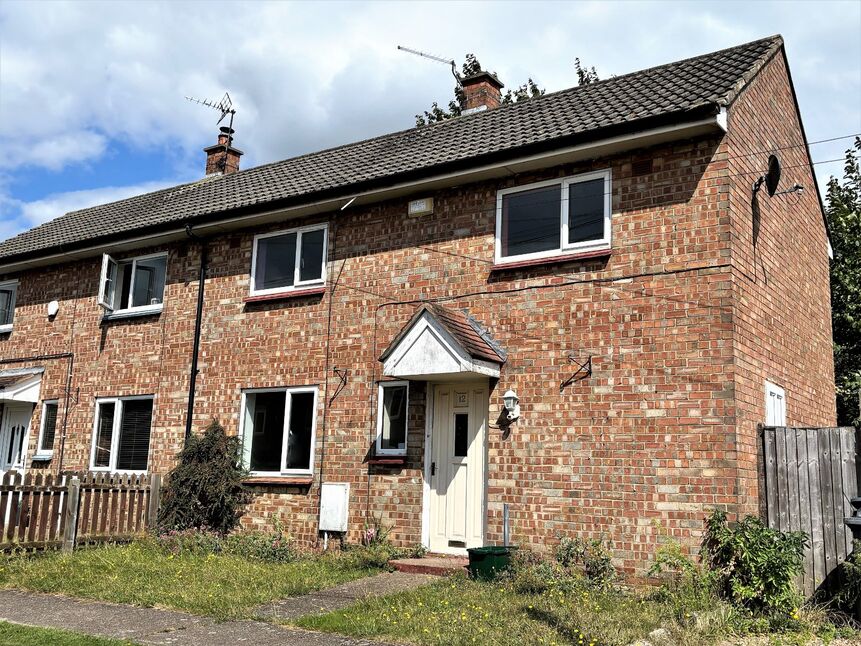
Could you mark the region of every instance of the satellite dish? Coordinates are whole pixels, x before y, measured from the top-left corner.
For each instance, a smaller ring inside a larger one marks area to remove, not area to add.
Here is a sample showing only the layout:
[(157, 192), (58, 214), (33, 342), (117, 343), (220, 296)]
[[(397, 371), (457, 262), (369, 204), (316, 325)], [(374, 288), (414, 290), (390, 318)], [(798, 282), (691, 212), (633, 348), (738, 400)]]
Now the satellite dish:
[(765, 176), (765, 183), (769, 196), (773, 196), (777, 190), (781, 175), (781, 167), (778, 158), (774, 155), (770, 155), (768, 161), (768, 170)]

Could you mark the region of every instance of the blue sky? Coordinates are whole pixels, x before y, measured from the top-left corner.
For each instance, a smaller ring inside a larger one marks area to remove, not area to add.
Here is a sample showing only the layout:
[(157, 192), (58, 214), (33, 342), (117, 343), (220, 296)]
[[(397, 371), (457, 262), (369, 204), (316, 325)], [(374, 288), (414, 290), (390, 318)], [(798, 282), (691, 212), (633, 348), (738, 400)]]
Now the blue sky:
[[(861, 133), (861, 2), (561, 2), (383, 3), (265, 2), (243, 3), (194, 2), (74, 3), (4, 1), (0, 6), (0, 127), (5, 150), (0, 159), (0, 240), (69, 211), (201, 177), (205, 166), (202, 148), (215, 142), (217, 113), (184, 100), (185, 94), (217, 98), (229, 89), (237, 107), (235, 144), (245, 151), (242, 168), (413, 126), (415, 113), (451, 96), (452, 78), (444, 66), (396, 51), (398, 43), (458, 59), (472, 51), (510, 87), (530, 77), (550, 92), (576, 84), (573, 62), (575, 56), (605, 77), (689, 57), (777, 33), (783, 34), (808, 138), (812, 141)], [(814, 161), (841, 158), (851, 139), (812, 145)], [(820, 183), (841, 172), (842, 162), (816, 165)]]

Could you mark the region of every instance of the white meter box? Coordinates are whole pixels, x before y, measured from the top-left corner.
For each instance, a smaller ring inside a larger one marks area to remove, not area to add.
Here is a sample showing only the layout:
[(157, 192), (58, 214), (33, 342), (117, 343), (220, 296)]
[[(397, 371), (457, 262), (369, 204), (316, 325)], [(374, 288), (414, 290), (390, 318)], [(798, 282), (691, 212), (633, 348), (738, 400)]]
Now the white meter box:
[(348, 523), (349, 483), (324, 483), (321, 487), (321, 501), (319, 531), (340, 532), (346, 532)]

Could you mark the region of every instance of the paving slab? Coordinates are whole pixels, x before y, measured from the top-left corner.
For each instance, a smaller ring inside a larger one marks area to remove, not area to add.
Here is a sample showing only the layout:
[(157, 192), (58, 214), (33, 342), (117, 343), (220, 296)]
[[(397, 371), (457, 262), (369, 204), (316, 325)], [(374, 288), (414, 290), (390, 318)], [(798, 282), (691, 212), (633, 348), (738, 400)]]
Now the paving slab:
[(127, 640), (148, 645), (216, 646), (234, 644), (252, 644), (256, 646), (294, 645), (301, 646), (384, 646), (382, 642), (355, 639), (337, 635), (292, 629), (256, 621), (217, 622), (212, 619), (174, 611), (83, 600), (60, 596), (0, 589), (0, 621), (50, 628), (58, 628), (96, 636)]
[(301, 596), (283, 599), (260, 607), (257, 611), (258, 615), (274, 620), (289, 621), (305, 615), (329, 612), (349, 606), (368, 598), (388, 595), (413, 589), (431, 582), (436, 578), (430, 575), (399, 572), (386, 572)]

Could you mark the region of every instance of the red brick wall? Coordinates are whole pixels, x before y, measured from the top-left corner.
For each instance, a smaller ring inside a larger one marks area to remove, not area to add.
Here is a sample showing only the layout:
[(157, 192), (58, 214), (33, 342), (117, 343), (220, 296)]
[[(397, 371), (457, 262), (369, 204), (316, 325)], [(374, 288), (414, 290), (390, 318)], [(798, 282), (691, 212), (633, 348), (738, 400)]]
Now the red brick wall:
[[(760, 443), (756, 427), (765, 421), (765, 379), (785, 388), (787, 425), (833, 426), (836, 422), (830, 306), (829, 273), (826, 233), (811, 171), (784, 58), (779, 52), (761, 71), (729, 109), (729, 134), (726, 144), (729, 200), (732, 232), (734, 351), (736, 400), (738, 423), (739, 483), (740, 504), (746, 512), (757, 513), (757, 458)], [(779, 191), (798, 183), (804, 186), (804, 193), (769, 196), (764, 185), (752, 203), (752, 183), (767, 169), (769, 153), (778, 155), (783, 168)], [(754, 240), (754, 226), (759, 227)]]
[[(380, 515), (399, 544), (417, 544), (421, 536), (425, 385), (412, 384), (408, 457), (404, 467), (369, 466), (366, 462), (376, 429), (376, 381), (382, 377), (379, 356), (417, 307), (384, 302), (444, 297), (446, 306), (468, 309), (508, 351), (508, 360), (490, 397), (490, 421), (498, 415), (504, 390), (517, 389), (523, 414), (507, 440), (489, 430), (487, 541), (502, 539), (502, 505), (510, 504), (513, 539), (540, 549), (562, 533), (609, 538), (624, 569), (643, 573), (657, 543), (669, 535), (692, 547), (698, 543), (706, 508), (719, 504), (734, 512), (739, 504), (735, 407), (737, 347), (733, 343), (736, 282), (730, 262), (732, 222), (727, 204), (726, 164), (712, 160), (727, 153), (725, 141), (708, 139), (665, 146), (613, 158), (437, 191), (433, 215), (408, 218), (406, 198), (337, 213), (330, 224), (329, 277), (339, 283), (322, 296), (252, 305), (247, 303), (253, 234), (296, 224), (272, 226), (222, 236), (211, 242), (194, 425), (198, 430), (215, 416), (233, 433), (238, 432), (241, 389), (316, 384), (319, 388), (314, 484), (309, 488), (261, 487), (245, 524), (265, 524), (267, 514), (280, 514), (289, 531), (305, 542), (315, 542), (321, 459), (324, 480), (351, 483), (349, 540), (357, 540), (367, 514)], [(76, 353), (65, 468), (84, 468), (89, 457), (95, 396), (155, 393), (151, 464), (157, 472), (169, 469), (183, 435), (197, 285), (198, 247), (190, 243), (170, 247), (164, 310), (160, 316), (102, 324), (96, 298), (99, 264), (97, 258), (22, 276), (14, 333), (0, 340), (0, 356), (21, 356), (61, 346)], [(613, 175), (613, 252), (608, 258), (571, 261), (560, 265), (492, 271), (497, 189), (609, 166)], [(560, 391), (560, 383), (574, 372), (569, 354), (581, 362), (592, 356), (593, 376)], [(46, 363), (45, 398), (62, 391), (64, 366)], [(327, 365), (350, 371), (346, 384), (323, 415), (324, 404), (338, 389), (338, 376), (324, 373)], [(60, 298), (61, 312), (53, 323), (46, 322), (45, 301)], [(652, 171), (633, 177), (632, 161), (653, 159)]]

